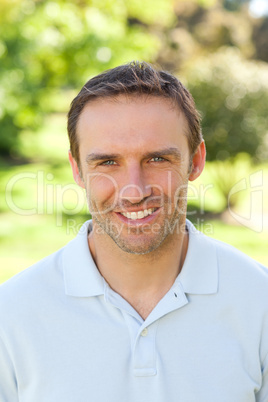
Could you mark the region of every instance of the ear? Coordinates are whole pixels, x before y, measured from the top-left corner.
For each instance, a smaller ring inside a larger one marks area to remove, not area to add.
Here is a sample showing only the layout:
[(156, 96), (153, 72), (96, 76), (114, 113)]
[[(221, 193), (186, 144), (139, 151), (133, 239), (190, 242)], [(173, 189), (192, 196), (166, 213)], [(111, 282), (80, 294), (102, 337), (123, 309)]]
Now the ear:
[(191, 172), (189, 176), (189, 180), (192, 181), (193, 181), (199, 177), (202, 172), (204, 168), (206, 156), (206, 150), (204, 141), (204, 139), (198, 147), (193, 157), (192, 164)]
[(69, 150), (68, 154), (69, 158), (69, 161), (72, 169), (73, 177), (75, 181), (80, 187), (85, 188), (84, 182), (80, 174), (80, 171), (78, 167), (77, 163), (73, 157), (70, 150)]

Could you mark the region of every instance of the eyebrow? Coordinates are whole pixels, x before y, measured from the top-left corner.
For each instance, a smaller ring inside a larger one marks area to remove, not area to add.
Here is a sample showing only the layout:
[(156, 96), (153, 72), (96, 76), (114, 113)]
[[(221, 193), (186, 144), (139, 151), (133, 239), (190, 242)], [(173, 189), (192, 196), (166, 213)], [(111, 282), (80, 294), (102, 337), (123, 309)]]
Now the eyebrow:
[(86, 159), (86, 163), (89, 164), (98, 161), (108, 160), (115, 159), (119, 158), (121, 156), (118, 154), (112, 154), (96, 153), (92, 153), (88, 155), (87, 155)]
[[(177, 161), (181, 161), (182, 157), (181, 153), (177, 148), (173, 147), (169, 147), (161, 150), (152, 151), (145, 154), (143, 156), (144, 159), (149, 159), (155, 157), (170, 156), (174, 157)], [(87, 155), (86, 159), (86, 163), (88, 164), (92, 164), (94, 162), (100, 161), (117, 159), (121, 158), (121, 154), (96, 153), (92, 153)]]
[(171, 148), (167, 148), (160, 150), (150, 152), (144, 155), (145, 158), (159, 157), (166, 156), (173, 156), (176, 160), (181, 161), (182, 157), (182, 155), (180, 151), (177, 148), (173, 147), (169, 147)]

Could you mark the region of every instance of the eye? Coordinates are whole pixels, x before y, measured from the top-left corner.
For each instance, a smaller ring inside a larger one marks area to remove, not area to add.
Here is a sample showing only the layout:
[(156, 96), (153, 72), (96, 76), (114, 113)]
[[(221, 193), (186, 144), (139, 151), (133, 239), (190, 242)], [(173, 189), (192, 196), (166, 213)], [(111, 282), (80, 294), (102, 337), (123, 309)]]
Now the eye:
[(150, 161), (155, 162), (160, 162), (165, 161), (165, 159), (161, 157), (155, 156), (157, 157), (152, 157), (150, 160)]
[(101, 163), (101, 165), (103, 165), (107, 166), (116, 164), (116, 162), (112, 160), (108, 160), (106, 161)]

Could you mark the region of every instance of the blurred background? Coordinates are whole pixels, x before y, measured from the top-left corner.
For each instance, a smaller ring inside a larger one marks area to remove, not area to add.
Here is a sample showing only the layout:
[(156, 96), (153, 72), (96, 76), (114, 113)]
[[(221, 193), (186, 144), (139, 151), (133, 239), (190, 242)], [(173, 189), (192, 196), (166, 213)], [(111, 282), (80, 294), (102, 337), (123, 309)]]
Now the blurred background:
[(88, 79), (104, 70), (132, 60), (145, 60), (173, 73), (191, 90), (203, 119), (203, 132), (207, 149), (207, 163), (204, 173), (189, 188), (188, 218), (202, 231), (208, 235), (232, 244), (263, 264), (268, 265), (268, 163), (268, 0), (81, 0), (0, 0), (0, 188), (1, 192), (0, 207), (0, 283), (64, 245), (75, 236), (82, 222), (89, 218), (83, 191), (74, 184), (67, 160), (68, 144), (66, 128), (66, 116), (72, 99)]

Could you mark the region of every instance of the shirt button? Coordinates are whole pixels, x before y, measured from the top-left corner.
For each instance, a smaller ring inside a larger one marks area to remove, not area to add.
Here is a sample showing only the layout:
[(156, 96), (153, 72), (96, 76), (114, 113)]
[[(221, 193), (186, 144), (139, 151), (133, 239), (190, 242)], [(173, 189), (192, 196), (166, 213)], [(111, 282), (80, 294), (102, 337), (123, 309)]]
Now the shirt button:
[(145, 335), (146, 337), (148, 333), (148, 329), (146, 328), (145, 327), (141, 333), (141, 336), (145, 337)]

